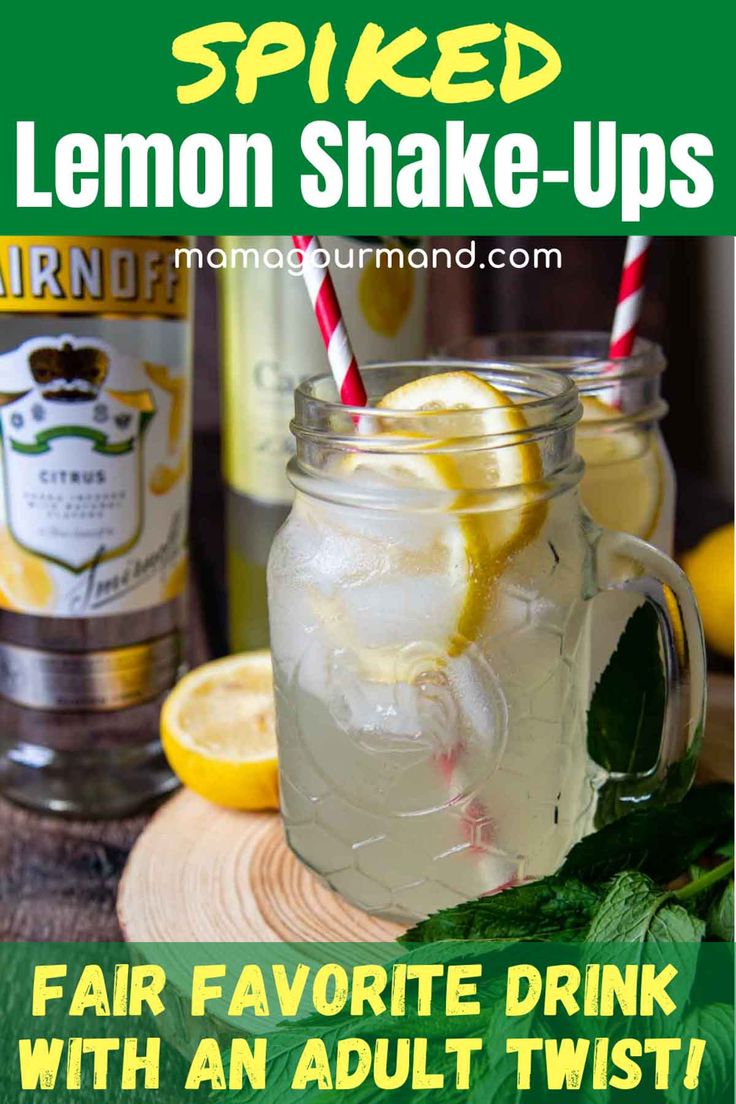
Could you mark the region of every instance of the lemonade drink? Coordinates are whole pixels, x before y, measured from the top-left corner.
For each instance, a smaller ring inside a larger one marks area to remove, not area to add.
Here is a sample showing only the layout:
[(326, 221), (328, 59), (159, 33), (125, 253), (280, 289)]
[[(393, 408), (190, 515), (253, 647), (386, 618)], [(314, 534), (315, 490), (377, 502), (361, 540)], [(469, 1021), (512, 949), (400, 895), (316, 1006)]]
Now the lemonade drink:
[[(334, 403), (334, 385), (326, 377), (302, 385), (297, 393), (297, 455), (289, 470), (296, 492), (293, 510), (273, 545), (269, 565), (269, 597), (283, 815), (289, 843), (298, 856), (347, 899), (369, 911), (407, 921), (465, 899), (549, 873), (592, 824), (602, 773), (586, 754), (586, 711), (590, 678), (589, 599), (605, 582), (596, 552), (607, 539), (606, 573), (640, 554), (630, 537), (605, 538), (580, 510), (577, 486), (583, 468), (572, 444), (580, 409), (575, 389), (564, 375), (529, 369), (442, 373), (439, 364), (374, 367), (364, 373), (373, 408), (354, 412)], [(685, 604), (692, 601), (668, 559), (651, 549), (646, 573), (666, 576)], [(697, 617), (688, 606), (688, 626), (697, 633)], [(688, 705), (688, 722), (698, 709), (697, 694)]]

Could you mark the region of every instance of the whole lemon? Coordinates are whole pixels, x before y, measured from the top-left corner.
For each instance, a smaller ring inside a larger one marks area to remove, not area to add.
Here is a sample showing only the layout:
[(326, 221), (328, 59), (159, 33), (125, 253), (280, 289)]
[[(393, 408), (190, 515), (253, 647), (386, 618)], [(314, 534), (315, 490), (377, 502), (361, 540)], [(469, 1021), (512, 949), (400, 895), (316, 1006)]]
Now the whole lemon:
[(730, 524), (722, 527), (709, 534), (691, 551), (682, 557), (682, 565), (694, 589), (701, 612), (707, 642), (715, 651), (732, 658), (734, 654), (734, 525)]

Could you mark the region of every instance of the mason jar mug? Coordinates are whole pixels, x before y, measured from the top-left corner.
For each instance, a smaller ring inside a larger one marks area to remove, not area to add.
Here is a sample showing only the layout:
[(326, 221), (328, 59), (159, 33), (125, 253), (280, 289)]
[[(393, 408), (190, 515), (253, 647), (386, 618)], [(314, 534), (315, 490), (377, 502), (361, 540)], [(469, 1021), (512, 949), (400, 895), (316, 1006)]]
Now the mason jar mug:
[(298, 449), (288, 472), (295, 489), (294, 507), (271, 548), (268, 583), (283, 815), (288, 842), (297, 855), (343, 897), (369, 912), (407, 922), (454, 903), (553, 872), (572, 845), (592, 828), (600, 789), (608, 776), (587, 754), (591, 599), (606, 589), (639, 591), (657, 610), (668, 675), (666, 721), (656, 766), (642, 776), (618, 776), (642, 801), (661, 787), (669, 764), (681, 760), (693, 743), (704, 711), (704, 648), (696, 605), (683, 574), (663, 553), (628, 534), (602, 531), (580, 506), (579, 487), (583, 467), (573, 445), (581, 408), (575, 387), (564, 373), (495, 364), (465, 366), (508, 398), (508, 404), (466, 411), (376, 409), (377, 398), (410, 381), (445, 371), (449, 365), (428, 363), (374, 366), (364, 372), (370, 407), (341, 407), (331, 378), (316, 377), (297, 388), (294, 428)]

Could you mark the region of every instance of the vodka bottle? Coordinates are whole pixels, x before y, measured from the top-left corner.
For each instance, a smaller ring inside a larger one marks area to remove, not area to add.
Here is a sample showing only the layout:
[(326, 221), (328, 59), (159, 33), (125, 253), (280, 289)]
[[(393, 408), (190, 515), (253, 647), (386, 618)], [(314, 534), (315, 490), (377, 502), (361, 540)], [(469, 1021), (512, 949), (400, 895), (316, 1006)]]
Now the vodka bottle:
[(0, 788), (9, 798), (45, 810), (91, 816), (119, 815), (172, 788), (175, 783), (163, 759), (158, 738), (159, 703), (178, 676), (182, 664), (190, 440), (190, 308), (187, 272), (176, 268), (175, 251), (182, 239), (0, 237), (0, 768)]

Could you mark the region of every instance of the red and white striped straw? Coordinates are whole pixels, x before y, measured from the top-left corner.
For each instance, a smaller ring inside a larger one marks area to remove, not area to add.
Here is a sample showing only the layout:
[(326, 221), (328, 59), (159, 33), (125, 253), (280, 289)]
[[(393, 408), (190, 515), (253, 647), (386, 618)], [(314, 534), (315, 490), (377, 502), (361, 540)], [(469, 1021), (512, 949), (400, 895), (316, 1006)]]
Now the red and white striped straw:
[[(327, 352), (331, 370), (343, 403), (352, 406), (367, 406), (367, 397), (356, 359), (351, 346), (331, 277), (326, 267), (314, 264), (314, 254), (320, 247), (318, 236), (292, 236), (292, 240), (301, 257), (303, 275)], [(473, 799), (466, 811), (461, 826), (463, 840), (471, 845), (469, 850), (482, 858), (486, 856), (485, 840), (474, 839), (475, 821), (486, 819), (485, 808), (478, 799)], [(437, 766), (441, 776), (449, 782), (455, 769), (457, 746), (446, 756), (437, 757)], [(482, 834), (487, 833), (487, 828), (482, 830)]]
[(352, 406), (366, 406), (367, 396), (342, 315), (332, 279), (327, 268), (315, 263), (315, 254), (320, 247), (319, 238), (315, 236), (301, 236), (293, 235), (292, 240), (301, 257), (303, 275), (327, 353), (329, 363), (342, 403)]
[(610, 340), (609, 357), (616, 359), (627, 357), (632, 352), (637, 333), (643, 298), (646, 266), (652, 237), (638, 236), (630, 236), (627, 240), (620, 285)]

